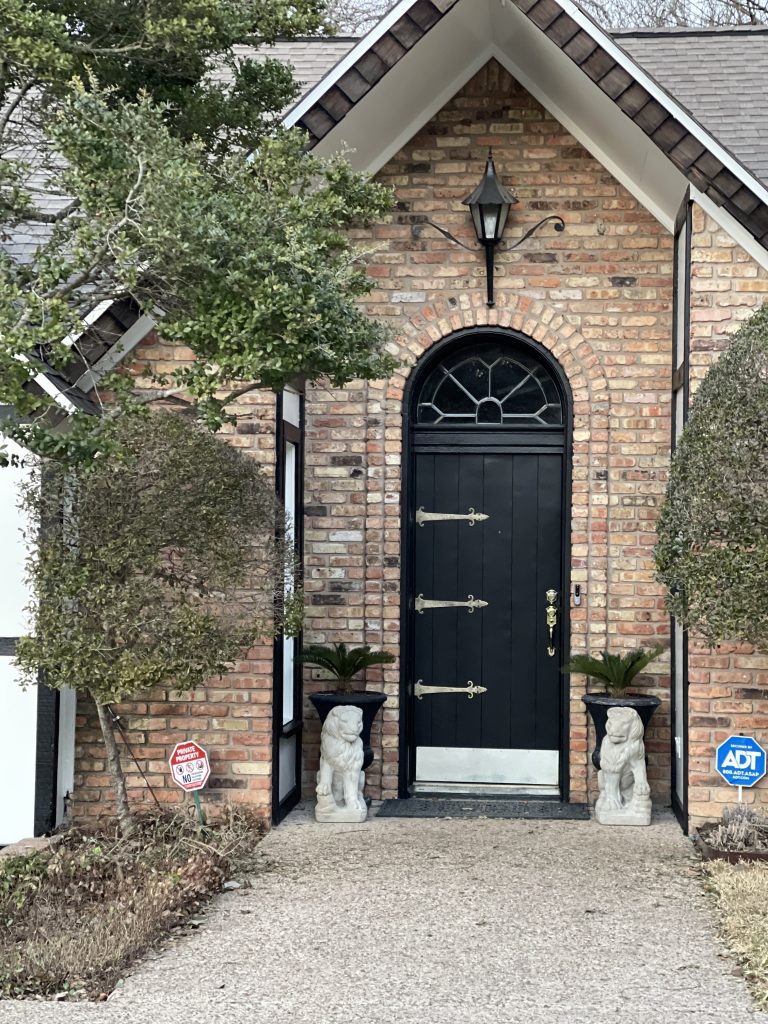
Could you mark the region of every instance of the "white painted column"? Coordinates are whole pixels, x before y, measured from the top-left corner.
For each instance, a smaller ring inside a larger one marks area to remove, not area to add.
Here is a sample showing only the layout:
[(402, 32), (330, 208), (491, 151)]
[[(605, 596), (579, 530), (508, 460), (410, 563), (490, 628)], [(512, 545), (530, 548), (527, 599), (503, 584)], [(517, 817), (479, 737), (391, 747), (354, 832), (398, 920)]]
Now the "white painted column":
[[(22, 691), (11, 654), (2, 653), (0, 657), (0, 846), (34, 835), (34, 813), (38, 691), (36, 685)], [(27, 603), (27, 594), (24, 582), (25, 549), (21, 531), (23, 517), (17, 506), (20, 483), (30, 471), (23, 466), (24, 450), (7, 440), (5, 446), (12, 464), (0, 469), (0, 640), (14, 639), (25, 632), (24, 608)]]

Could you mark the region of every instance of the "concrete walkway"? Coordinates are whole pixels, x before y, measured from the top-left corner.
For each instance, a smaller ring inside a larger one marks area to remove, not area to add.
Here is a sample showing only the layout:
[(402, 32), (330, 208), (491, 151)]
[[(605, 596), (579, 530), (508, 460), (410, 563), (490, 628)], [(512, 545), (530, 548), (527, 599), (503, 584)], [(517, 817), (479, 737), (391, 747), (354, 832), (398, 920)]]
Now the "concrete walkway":
[(297, 811), (261, 845), (264, 866), (252, 886), (220, 897), (197, 932), (139, 967), (105, 1004), (0, 1003), (0, 1023), (49, 1024), (336, 1024), (604, 1024), (755, 1024), (768, 1021), (768, 1015), (754, 1014), (743, 982), (715, 939), (710, 906), (701, 889), (690, 847), (670, 818), (645, 829), (606, 829), (589, 822), (373, 819), (361, 826), (319, 826)]

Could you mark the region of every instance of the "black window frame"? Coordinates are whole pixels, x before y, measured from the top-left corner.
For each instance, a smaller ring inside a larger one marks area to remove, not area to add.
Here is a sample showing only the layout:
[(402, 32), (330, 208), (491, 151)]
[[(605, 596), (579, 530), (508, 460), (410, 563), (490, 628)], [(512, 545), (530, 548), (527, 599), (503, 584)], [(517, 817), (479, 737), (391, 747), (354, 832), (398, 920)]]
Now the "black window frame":
[[(279, 633), (275, 638), (273, 650), (272, 739), (272, 822), (277, 826), (300, 801), (302, 790), (303, 685), (301, 666), (294, 661), (292, 681), (294, 715), (290, 722), (282, 723), (282, 710), (284, 689), (283, 634)], [(303, 394), (299, 394), (299, 427), (285, 420), (283, 395), (279, 394), (276, 403), (276, 437), (275, 486), (278, 499), (284, 505), (286, 493), (286, 453), (289, 442), (296, 447), (295, 482), (296, 507), (294, 517), (294, 547), (301, 566), (303, 566), (303, 511), (305, 399)], [(279, 794), (280, 784), (279, 754), (280, 740), (296, 736), (295, 773), (295, 786), (281, 799)], [(301, 648), (302, 638), (300, 634), (295, 640), (296, 649)]]
[[(678, 396), (682, 393), (681, 409), (683, 422), (681, 430), (687, 421), (690, 401), (690, 292), (691, 270), (692, 202), (688, 189), (676, 218), (674, 229), (671, 394), (671, 455), (676, 450), (678, 439)], [(670, 706), (671, 802), (674, 813), (684, 832), (688, 833), (688, 765), (689, 727), (688, 631), (682, 628), (682, 666), (677, 666), (676, 643), (677, 626), (674, 616), (670, 616)], [(677, 710), (676, 680), (678, 667), (682, 673), (682, 715), (683, 753), (682, 760), (684, 775), (681, 801), (677, 791), (677, 754), (675, 745)], [(683, 279), (681, 282), (681, 247), (683, 247)]]

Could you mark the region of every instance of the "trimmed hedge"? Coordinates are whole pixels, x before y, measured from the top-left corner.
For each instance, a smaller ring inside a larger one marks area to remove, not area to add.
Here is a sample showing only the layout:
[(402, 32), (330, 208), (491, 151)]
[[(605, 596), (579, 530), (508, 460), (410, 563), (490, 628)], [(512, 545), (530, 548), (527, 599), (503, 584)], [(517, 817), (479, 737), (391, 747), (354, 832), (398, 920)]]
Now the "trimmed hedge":
[(659, 517), (656, 556), (659, 580), (669, 589), (669, 609), (712, 646), (722, 641), (747, 642), (768, 651), (768, 304), (746, 321), (699, 387), (673, 460), (666, 498)]

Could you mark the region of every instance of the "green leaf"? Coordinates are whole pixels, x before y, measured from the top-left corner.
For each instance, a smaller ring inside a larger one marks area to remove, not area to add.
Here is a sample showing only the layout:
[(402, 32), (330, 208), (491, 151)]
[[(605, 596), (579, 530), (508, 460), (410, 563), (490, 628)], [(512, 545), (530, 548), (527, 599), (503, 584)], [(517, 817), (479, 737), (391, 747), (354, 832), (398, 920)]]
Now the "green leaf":
[(673, 457), (668, 487), (657, 525), (658, 539), (655, 553), (659, 581), (668, 588), (668, 607), (678, 620), (713, 646), (723, 641), (746, 642), (768, 651), (768, 414), (768, 306), (764, 306), (745, 321), (701, 383), (691, 407), (688, 421)]
[(308, 645), (297, 656), (298, 663), (311, 665), (321, 668), (338, 681), (342, 689), (348, 691), (352, 690), (352, 681), (354, 677), (369, 668), (377, 665), (392, 664), (396, 659), (391, 653), (374, 650), (368, 645), (348, 649), (345, 643), (340, 642), (329, 646), (321, 645)]
[[(397, 365), (386, 351), (390, 330), (368, 317), (357, 301), (370, 289), (363, 256), (356, 251), (348, 230), (384, 220), (392, 207), (391, 191), (354, 172), (344, 157), (320, 160), (307, 151), (302, 132), (280, 128), (280, 112), (297, 90), (286, 67), (243, 57), (246, 46), (321, 30), (323, 5), (317, 0), (266, 0), (256, 6), (236, 0), (180, 0), (126, 5), (122, 0), (47, 0), (31, 6), (22, 0), (0, 0), (0, 14), (7, 29), (0, 94), (4, 101), (24, 89), (23, 116), (9, 118), (3, 130), (3, 152), (35, 154), (0, 161), (0, 231), (9, 238), (22, 222), (42, 243), (22, 265), (0, 253), (0, 403), (14, 406), (22, 422), (13, 435), (43, 456), (71, 462), (108, 450), (95, 417), (78, 426), (78, 439), (63, 440), (53, 399), (32, 384), (40, 368), (39, 357), (60, 370), (72, 362), (70, 339), (87, 327), (84, 317), (100, 299), (131, 297), (143, 310), (162, 310), (162, 340), (171, 344), (169, 387), (182, 389), (212, 431), (231, 421), (226, 397), (246, 385), (279, 391), (296, 378), (342, 386), (354, 379), (385, 379)], [(231, 76), (226, 86), (210, 75), (214, 61)]]
[(587, 654), (574, 655), (561, 670), (565, 674), (576, 673), (583, 674), (603, 682), (608, 690), (618, 693), (623, 692), (640, 673), (663, 653), (664, 647), (658, 646), (649, 651), (639, 648), (622, 655), (613, 654), (606, 650), (602, 651), (599, 657), (594, 657)]

